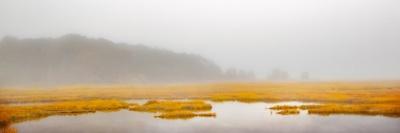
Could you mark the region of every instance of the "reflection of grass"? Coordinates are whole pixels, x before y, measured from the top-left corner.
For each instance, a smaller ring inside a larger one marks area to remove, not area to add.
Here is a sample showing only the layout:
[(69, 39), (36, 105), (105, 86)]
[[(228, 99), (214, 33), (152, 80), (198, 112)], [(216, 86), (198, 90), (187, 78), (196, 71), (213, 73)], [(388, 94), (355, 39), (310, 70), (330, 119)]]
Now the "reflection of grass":
[(17, 129), (8, 125), (4, 127), (1, 127), (0, 125), (0, 133), (17, 133)]
[(201, 113), (201, 111), (207, 111), (211, 110), (212, 106), (209, 104), (199, 100), (193, 100), (189, 101), (149, 101), (146, 103), (142, 105), (138, 105), (130, 106), (129, 109), (133, 111), (154, 112), (158, 112), (162, 114), (155, 116), (156, 117), (170, 119), (185, 119), (194, 117), (198, 116), (209, 117), (215, 116), (215, 113), (210, 112), (208, 113)]
[(128, 104), (118, 100), (90, 100), (86, 101), (77, 101), (61, 102), (39, 105), (15, 106), (0, 106), (0, 123), (4, 124), (28, 120), (37, 119), (53, 115), (73, 115), (85, 113), (89, 113), (97, 111), (104, 111), (117, 110), (123, 108), (127, 108)]

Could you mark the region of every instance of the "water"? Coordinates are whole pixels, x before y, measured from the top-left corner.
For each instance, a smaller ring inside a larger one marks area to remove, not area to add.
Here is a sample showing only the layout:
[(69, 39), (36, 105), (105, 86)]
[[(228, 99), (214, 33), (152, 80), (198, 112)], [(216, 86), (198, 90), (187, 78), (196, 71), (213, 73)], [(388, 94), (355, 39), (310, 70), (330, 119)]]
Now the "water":
[[(298, 115), (292, 115), (286, 116), (278, 115), (266, 108), (280, 103), (249, 103), (230, 102), (216, 103), (210, 102), (213, 106), (213, 111), (217, 113), (217, 118), (196, 118), (185, 120), (167, 120), (154, 118), (152, 113), (135, 112), (126, 110), (114, 112), (100, 112), (75, 116), (54, 116), (34, 121), (29, 121), (12, 125), (17, 129), (19, 133), (126, 133), (130, 132), (135, 133), (201, 133), (210, 132), (219, 133), (223, 132), (228, 133), (251, 133), (249, 132), (260, 133), (270, 132), (277, 133), (308, 133), (313, 132), (336, 133), (400, 133), (400, 119), (380, 116), (343, 115), (333, 115), (329, 116), (309, 115), (303, 111)], [(303, 104), (298, 102), (283, 103), (292, 105)]]

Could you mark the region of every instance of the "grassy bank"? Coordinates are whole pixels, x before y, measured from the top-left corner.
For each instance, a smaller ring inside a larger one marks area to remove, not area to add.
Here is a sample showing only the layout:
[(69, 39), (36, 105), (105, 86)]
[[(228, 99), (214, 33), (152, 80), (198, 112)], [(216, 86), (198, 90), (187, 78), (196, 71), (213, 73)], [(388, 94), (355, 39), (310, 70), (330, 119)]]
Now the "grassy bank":
[(77, 101), (55, 102), (42, 104), (32, 105), (0, 105), (0, 127), (6, 127), (11, 124), (24, 121), (39, 119), (54, 115), (76, 115), (89, 113), (93, 113), (97, 111), (102, 111), (106, 112), (111, 111), (117, 111), (121, 109), (128, 109), (134, 111), (148, 112), (152, 112), (156, 113), (154, 117), (169, 119), (186, 119), (196, 117), (215, 117), (216, 114), (208, 111), (213, 107), (209, 104), (199, 100), (181, 101), (149, 101), (142, 105), (137, 104), (133, 103), (127, 103), (120, 100), (112, 99), (106, 100), (81, 100)]
[(195, 117), (216, 117), (216, 113), (212, 112), (197, 112), (182, 110), (184, 111), (176, 111), (168, 112), (164, 112), (159, 115), (154, 116), (158, 118), (169, 119), (189, 119)]
[(142, 105), (133, 105), (129, 107), (129, 110), (134, 111), (151, 112), (156, 113), (160, 113), (155, 115), (155, 117), (169, 119), (186, 119), (196, 117), (215, 117), (216, 115), (215, 113), (211, 112), (203, 112), (206, 111), (210, 111), (212, 108), (211, 104), (209, 104), (203, 101), (197, 100), (192, 100), (188, 101), (149, 101), (146, 103)]
[(293, 106), (285, 105), (280, 105), (274, 106), (269, 109), (274, 110), (279, 110), (278, 114), (283, 114), (281, 115), (290, 114), (298, 114), (298, 112), (296, 113), (294, 112), (300, 110), (298, 109), (304, 110), (308, 110), (306, 111), (310, 114), (324, 115), (341, 114), (347, 114), (368, 115), (380, 115), (394, 117), (400, 117), (400, 105), (394, 104), (334, 104), (330, 103), (332, 104), (310, 105)]
[(88, 113), (92, 113), (98, 111), (113, 111), (128, 107), (128, 104), (119, 100), (89, 100), (85, 101), (76, 101), (60, 102), (45, 104), (37, 105), (15, 106), (8, 106), (6, 105), (0, 106), (0, 124), (5, 125), (9, 123), (13, 123), (23, 121), (44, 118), (53, 115), (74, 115)]

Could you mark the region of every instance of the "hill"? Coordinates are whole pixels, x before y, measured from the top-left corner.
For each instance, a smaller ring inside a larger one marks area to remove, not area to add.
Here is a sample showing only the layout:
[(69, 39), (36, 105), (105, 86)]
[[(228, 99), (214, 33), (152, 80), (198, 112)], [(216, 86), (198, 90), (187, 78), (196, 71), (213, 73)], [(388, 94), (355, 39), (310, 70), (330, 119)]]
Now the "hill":
[(227, 78), (218, 65), (207, 59), (195, 54), (179, 53), (172, 52), (164, 49), (153, 48), (141, 45), (134, 45), (119, 43), (115, 43), (105, 39), (99, 38), (89, 38), (75, 34), (71, 34), (56, 38), (22, 39), (11, 37), (4, 37), (0, 43), (0, 86), (31, 86), (77, 84), (95, 84), (102, 83), (106, 84), (113, 83), (154, 83), (177, 82), (209, 81)]

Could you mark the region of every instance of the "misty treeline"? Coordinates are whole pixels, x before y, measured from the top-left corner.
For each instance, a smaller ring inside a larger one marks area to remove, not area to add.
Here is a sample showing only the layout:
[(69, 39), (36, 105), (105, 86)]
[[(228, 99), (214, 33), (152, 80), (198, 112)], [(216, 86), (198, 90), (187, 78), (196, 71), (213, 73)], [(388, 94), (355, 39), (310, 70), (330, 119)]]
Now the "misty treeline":
[(254, 74), (234, 69), (230, 69), (225, 71), (213, 62), (196, 54), (178, 53), (172, 52), (164, 49), (154, 48), (141, 45), (132, 45), (121, 43), (115, 43), (105, 39), (100, 38), (94, 39), (75, 34), (69, 34), (58, 38), (19, 39), (14, 37), (4, 37), (0, 43), (0, 86), (25, 86), (32, 85), (39, 86), (77, 84), (94, 84), (103, 83), (107, 84), (112, 83), (122, 84), (137, 83), (158, 83), (181, 82), (193, 82), (223, 80), (246, 80), (254, 78)]

